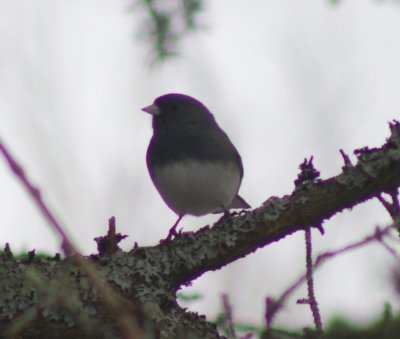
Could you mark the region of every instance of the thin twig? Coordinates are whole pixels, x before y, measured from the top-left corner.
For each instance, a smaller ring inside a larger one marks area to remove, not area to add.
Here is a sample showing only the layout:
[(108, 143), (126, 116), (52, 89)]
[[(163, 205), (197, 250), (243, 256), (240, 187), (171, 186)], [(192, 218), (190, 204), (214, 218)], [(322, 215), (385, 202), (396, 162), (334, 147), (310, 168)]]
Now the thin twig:
[(399, 188), (397, 187), (390, 192), (390, 195), (392, 199), (393, 213), (392, 218), (394, 222), (395, 226), (399, 233), (400, 233), (400, 209), (399, 192)]
[(344, 162), (344, 164), (345, 164), (343, 169), (353, 167), (353, 165), (349, 157), (343, 150), (344, 149), (340, 149), (339, 151), (343, 158)]
[(77, 251), (72, 245), (63, 229), (46, 204), (45, 204), (39, 189), (36, 188), (28, 179), (22, 167), (17, 163), (3, 144), (0, 139), (0, 150), (9, 165), (11, 170), (17, 177), (22, 183), (48, 222), (52, 227), (61, 237), (63, 242), (65, 242), (75, 254)]
[(382, 229), (376, 226), (374, 233), (358, 241), (333, 251), (328, 251), (318, 255), (313, 266), (314, 266), (314, 270), (320, 266), (326, 259), (345, 253), (358, 248), (362, 247), (367, 244), (375, 241), (379, 241), (382, 237), (388, 235), (390, 231), (393, 227), (392, 224)]
[(75, 246), (67, 236), (62, 227), (41, 196), (40, 190), (33, 185), (27, 177), (23, 169), (12, 156), (0, 139), (0, 150), (9, 165), (11, 170), (21, 182), (30, 195), (32, 199), (46, 219), (53, 230), (60, 235), (63, 243), (73, 255), (73, 259), (86, 275), (89, 281), (96, 290), (104, 304), (119, 323), (123, 332), (123, 337), (131, 339), (140, 338), (143, 332), (136, 323), (138, 308), (130, 302), (128, 310), (128, 303), (115, 293), (107, 283), (102, 281), (101, 277), (92, 265), (88, 262), (83, 257), (78, 251)]
[(387, 211), (392, 218), (393, 218), (393, 214), (394, 210), (393, 209), (393, 205), (384, 198), (382, 194), (378, 194), (380, 195), (377, 195), (377, 198), (381, 203)]
[(400, 217), (400, 209), (399, 194), (398, 189), (397, 187), (393, 189), (393, 190), (390, 194), (391, 197), (393, 202), (393, 207), (397, 217)]
[(265, 299), (265, 314), (264, 316), (265, 326), (268, 332), (270, 330), (274, 315), (278, 310), (280, 307), (272, 297), (267, 296)]
[(388, 212), (393, 221), (394, 225), (400, 235), (400, 206), (398, 193), (398, 189), (397, 187), (387, 192), (390, 196), (392, 200), (392, 202), (387, 201), (383, 196), (382, 194), (377, 195), (377, 198)]
[(232, 308), (229, 302), (229, 299), (227, 294), (223, 294), (222, 297), (223, 306), (224, 310), (224, 313), (226, 317), (226, 321), (228, 334), (230, 338), (237, 338), (234, 327), (233, 322), (233, 315)]
[(311, 229), (309, 227), (305, 229), (306, 256), (306, 275), (308, 295), (308, 303), (310, 307), (318, 335), (323, 333), (322, 325), (322, 321), (317, 301), (315, 296), (313, 276), (312, 248)]
[(10, 248), (9, 243), (6, 243), (4, 248), (4, 252), (5, 254), (7, 259), (11, 259), (13, 258), (13, 254)]
[[(394, 225), (389, 225), (382, 229), (377, 227), (374, 233), (356, 242), (333, 251), (328, 251), (318, 255), (313, 265), (313, 271), (317, 270), (328, 258), (335, 257), (342, 254), (355, 250), (378, 240), (384, 236), (388, 236)], [(288, 299), (303, 283), (306, 279), (306, 274), (303, 274), (281, 294), (278, 298), (274, 300), (270, 297), (266, 304), (271, 304), (266, 309), (266, 313), (265, 317), (267, 324), (267, 328), (271, 326), (273, 319), (280, 310), (281, 310)]]
[(400, 256), (396, 250), (388, 244), (385, 240), (381, 239), (379, 241), (382, 246), (397, 260), (400, 261)]

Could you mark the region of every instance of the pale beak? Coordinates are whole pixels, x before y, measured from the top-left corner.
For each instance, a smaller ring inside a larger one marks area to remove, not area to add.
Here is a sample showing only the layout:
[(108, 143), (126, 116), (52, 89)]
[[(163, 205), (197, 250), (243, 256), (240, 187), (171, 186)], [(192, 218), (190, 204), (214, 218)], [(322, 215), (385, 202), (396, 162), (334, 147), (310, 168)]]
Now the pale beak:
[(161, 113), (160, 109), (157, 105), (153, 104), (151, 105), (150, 105), (146, 107), (142, 108), (142, 111), (144, 111), (154, 116), (156, 116), (160, 114)]

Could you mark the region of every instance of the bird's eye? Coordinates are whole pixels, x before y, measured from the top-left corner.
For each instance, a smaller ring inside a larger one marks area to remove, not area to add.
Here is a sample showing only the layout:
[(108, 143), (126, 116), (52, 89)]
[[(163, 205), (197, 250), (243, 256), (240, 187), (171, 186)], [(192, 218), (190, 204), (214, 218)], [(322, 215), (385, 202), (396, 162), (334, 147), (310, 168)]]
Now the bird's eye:
[(179, 110), (179, 106), (176, 104), (171, 104), (171, 109), (174, 111), (178, 111)]

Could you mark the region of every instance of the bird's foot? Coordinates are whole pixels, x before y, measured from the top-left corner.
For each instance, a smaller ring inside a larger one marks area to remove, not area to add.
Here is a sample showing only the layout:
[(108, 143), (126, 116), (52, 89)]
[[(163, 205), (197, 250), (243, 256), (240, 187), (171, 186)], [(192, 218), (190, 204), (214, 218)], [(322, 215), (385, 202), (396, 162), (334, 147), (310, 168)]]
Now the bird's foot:
[(227, 219), (231, 218), (232, 214), (229, 211), (229, 210), (224, 209), (224, 213), (223, 214), (219, 220), (216, 222), (220, 222)]
[(182, 232), (182, 228), (177, 234), (176, 229), (179, 223), (183, 216), (182, 214), (171, 228), (170, 229), (167, 238), (160, 240), (159, 244), (164, 244), (171, 241), (173, 237), (175, 238)]
[(159, 244), (164, 244), (169, 242), (174, 238), (176, 238), (177, 234), (176, 230), (172, 228), (171, 228), (169, 232), (167, 237), (164, 239), (160, 240)]

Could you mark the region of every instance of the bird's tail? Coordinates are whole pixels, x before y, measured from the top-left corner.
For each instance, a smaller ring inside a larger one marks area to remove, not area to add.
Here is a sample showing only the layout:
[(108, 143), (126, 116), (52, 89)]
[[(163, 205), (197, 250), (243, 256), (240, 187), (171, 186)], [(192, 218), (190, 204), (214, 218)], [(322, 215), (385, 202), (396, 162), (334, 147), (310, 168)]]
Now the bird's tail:
[(230, 206), (229, 205), (229, 209), (246, 209), (251, 208), (251, 207), (243, 198), (238, 195), (236, 195), (236, 196), (233, 200)]

